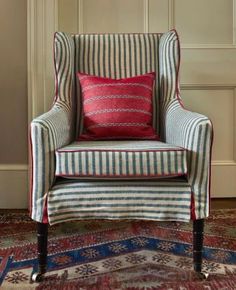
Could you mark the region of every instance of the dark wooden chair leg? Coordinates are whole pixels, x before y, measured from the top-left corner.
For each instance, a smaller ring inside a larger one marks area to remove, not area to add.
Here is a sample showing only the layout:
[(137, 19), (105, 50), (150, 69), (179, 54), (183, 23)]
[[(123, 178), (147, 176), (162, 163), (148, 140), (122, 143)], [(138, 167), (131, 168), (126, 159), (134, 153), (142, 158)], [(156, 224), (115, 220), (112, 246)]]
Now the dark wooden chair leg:
[(47, 265), (47, 251), (48, 231), (48, 224), (41, 223), (37, 223), (37, 232), (38, 252), (38, 271), (39, 272), (33, 273), (31, 278), (33, 282), (39, 282), (42, 280), (43, 276), (43, 275), (46, 271)]
[(193, 260), (194, 270), (197, 272), (201, 272), (202, 270), (202, 253), (203, 249), (204, 227), (204, 220), (202, 219), (198, 219), (200, 220), (194, 220), (193, 223)]
[(204, 229), (204, 219), (201, 219), (193, 221), (193, 261), (194, 271), (198, 273), (199, 273), (200, 277), (203, 278), (207, 278), (208, 276), (209, 275), (203, 272), (202, 271), (202, 261), (203, 249)]

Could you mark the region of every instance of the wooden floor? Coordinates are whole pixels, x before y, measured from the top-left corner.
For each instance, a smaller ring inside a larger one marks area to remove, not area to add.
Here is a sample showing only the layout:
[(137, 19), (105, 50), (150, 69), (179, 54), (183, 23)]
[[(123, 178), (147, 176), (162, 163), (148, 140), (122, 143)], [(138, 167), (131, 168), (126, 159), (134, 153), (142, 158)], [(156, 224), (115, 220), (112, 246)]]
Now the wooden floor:
[[(236, 208), (236, 198), (213, 198), (215, 199), (211, 199), (211, 209), (227, 209)], [(29, 210), (25, 209), (0, 209), (0, 213), (15, 212), (26, 212)]]

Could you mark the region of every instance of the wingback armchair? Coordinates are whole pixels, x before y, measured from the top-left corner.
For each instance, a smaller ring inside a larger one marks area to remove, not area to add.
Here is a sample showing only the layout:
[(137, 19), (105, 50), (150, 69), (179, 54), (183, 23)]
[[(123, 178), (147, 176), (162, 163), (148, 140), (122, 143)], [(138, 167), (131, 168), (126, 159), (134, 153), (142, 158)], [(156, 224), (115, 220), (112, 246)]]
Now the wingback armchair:
[[(89, 34), (71, 35), (60, 32), (55, 33), (54, 44), (55, 84), (55, 96), (54, 103), (50, 111), (32, 120), (30, 132), (31, 164), (30, 216), (38, 225), (38, 257), (39, 265), (38, 272), (32, 276), (34, 281), (39, 281), (46, 271), (47, 251), (47, 235), (48, 225), (74, 220), (89, 219), (140, 219), (162, 221), (176, 221), (189, 222), (193, 219), (193, 262), (195, 271), (200, 273), (202, 269), (203, 222), (209, 214), (210, 184), (210, 167), (212, 136), (212, 124), (206, 116), (186, 110), (183, 105), (180, 95), (179, 83), (180, 49), (179, 39), (175, 29), (165, 33), (133, 34)], [(161, 140), (122, 140), (78, 141), (78, 137), (83, 130), (83, 102), (81, 86), (76, 76), (77, 72), (115, 79), (123, 79), (152, 72), (156, 73), (153, 95), (152, 125)]]

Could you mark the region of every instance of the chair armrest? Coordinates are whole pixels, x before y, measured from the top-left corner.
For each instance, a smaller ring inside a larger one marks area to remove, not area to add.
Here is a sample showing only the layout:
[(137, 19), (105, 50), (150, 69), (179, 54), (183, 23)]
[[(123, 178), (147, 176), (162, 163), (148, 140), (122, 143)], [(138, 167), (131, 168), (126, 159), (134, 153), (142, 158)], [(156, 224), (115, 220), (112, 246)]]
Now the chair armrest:
[(211, 157), (213, 134), (213, 127), (211, 121), (206, 116), (189, 111), (183, 108), (178, 100), (174, 100), (166, 111), (165, 122), (165, 132), (166, 142), (188, 149), (188, 178), (191, 185), (194, 201), (194, 206), (195, 208), (192, 213), (192, 217), (198, 219), (207, 217), (209, 213), (210, 186), (211, 164)]
[(55, 164), (55, 150), (70, 143), (73, 137), (73, 133), (71, 124), (72, 120), (72, 111), (66, 107), (55, 104), (50, 111), (36, 118), (31, 122), (30, 131), (31, 159), (30, 165), (31, 173), (30, 203), (31, 218), (41, 223), (43, 220), (43, 211), (45, 207), (47, 193), (54, 182)]

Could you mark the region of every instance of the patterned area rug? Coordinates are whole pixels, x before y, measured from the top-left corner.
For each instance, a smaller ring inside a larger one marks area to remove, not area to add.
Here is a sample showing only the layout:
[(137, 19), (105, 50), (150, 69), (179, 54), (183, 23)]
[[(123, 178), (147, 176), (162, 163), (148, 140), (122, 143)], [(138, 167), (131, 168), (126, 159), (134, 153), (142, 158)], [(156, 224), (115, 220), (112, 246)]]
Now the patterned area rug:
[(30, 274), (37, 268), (36, 259), (37, 248), (36, 241), (36, 226), (25, 213), (20, 213), (0, 215), (0, 289), (58, 289), (103, 290), (110, 289), (141, 290), (168, 289), (175, 290), (222, 289), (227, 290), (236, 289), (236, 210), (214, 210), (205, 225), (204, 270), (210, 273), (210, 277), (206, 281), (201, 281), (192, 270), (192, 225), (183, 223), (167, 222), (128, 221), (124, 222), (104, 221), (98, 221), (72, 222), (54, 226), (49, 229), (49, 247), (48, 270), (45, 280), (39, 284), (30, 282)]

